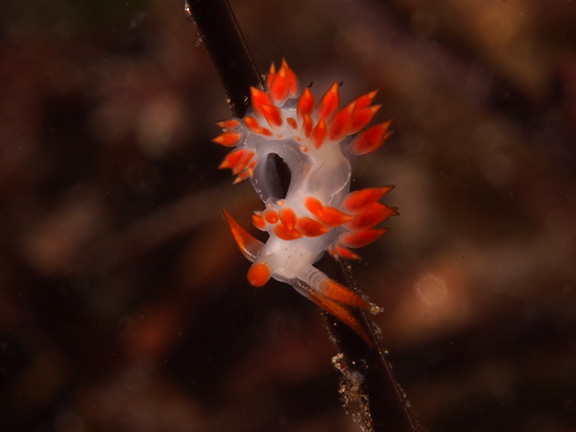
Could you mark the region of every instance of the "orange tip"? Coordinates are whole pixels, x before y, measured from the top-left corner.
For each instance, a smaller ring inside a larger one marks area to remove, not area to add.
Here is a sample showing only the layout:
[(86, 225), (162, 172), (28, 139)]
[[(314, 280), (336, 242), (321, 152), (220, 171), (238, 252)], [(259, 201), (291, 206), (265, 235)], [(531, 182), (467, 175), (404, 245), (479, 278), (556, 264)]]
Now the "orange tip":
[(216, 137), (212, 139), (213, 142), (227, 147), (233, 147), (237, 145), (241, 137), (242, 136), (238, 133), (230, 131), (226, 131)]
[(352, 192), (344, 199), (344, 208), (348, 211), (355, 213), (360, 211), (378, 201), (382, 196), (390, 191), (394, 186), (386, 186), (384, 187), (380, 187), (368, 188)]
[(335, 227), (351, 221), (353, 217), (331, 206), (323, 206), (322, 213), (318, 217), (326, 226), (331, 227)]
[(340, 241), (342, 245), (352, 248), (358, 248), (363, 247), (373, 242), (388, 231), (388, 229), (371, 229), (373, 230), (359, 231), (346, 233), (340, 236)]
[(302, 120), (306, 115), (311, 115), (315, 105), (315, 99), (308, 87), (303, 92), (298, 101), (297, 106), (297, 115), (298, 119)]
[(267, 283), (271, 276), (271, 272), (269, 267), (266, 263), (262, 262), (255, 262), (250, 268), (247, 275), (247, 278), (250, 284), (256, 287), (261, 287)]
[(389, 121), (370, 128), (361, 133), (355, 140), (352, 145), (352, 151), (358, 155), (365, 155), (374, 151), (380, 147), (391, 134), (389, 127), (391, 122)]
[(339, 91), (339, 87), (338, 82), (334, 82), (327, 92), (324, 95), (318, 104), (317, 109), (318, 116), (319, 120), (325, 120), (329, 119), (331, 115), (335, 112), (339, 105), (340, 101)]
[(305, 216), (298, 219), (295, 227), (299, 232), (305, 236), (310, 237), (317, 237), (326, 234), (329, 230), (328, 228), (319, 222)]

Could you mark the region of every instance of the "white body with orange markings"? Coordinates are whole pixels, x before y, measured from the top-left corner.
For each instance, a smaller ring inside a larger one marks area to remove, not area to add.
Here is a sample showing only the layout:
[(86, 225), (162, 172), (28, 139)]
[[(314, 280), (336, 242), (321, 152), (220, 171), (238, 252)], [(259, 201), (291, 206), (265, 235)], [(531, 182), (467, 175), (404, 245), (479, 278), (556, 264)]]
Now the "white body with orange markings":
[[(222, 145), (235, 148), (223, 161), (220, 168), (230, 168), (237, 177), (236, 182), (249, 178), (267, 208), (253, 214), (253, 225), (271, 235), (265, 244), (250, 235), (225, 211), (226, 218), (241, 251), (253, 264), (248, 273), (248, 280), (255, 286), (263, 286), (270, 277), (290, 284), (299, 292), (348, 325), (368, 341), (367, 332), (352, 313), (351, 307), (370, 308), (370, 304), (359, 295), (331, 279), (313, 265), (326, 251), (335, 256), (351, 259), (360, 259), (350, 248), (359, 248), (372, 242), (387, 231), (375, 227), (397, 211), (377, 201), (393, 187), (370, 188), (350, 193), (351, 171), (350, 161), (353, 156), (367, 154), (377, 149), (390, 134), (388, 122), (365, 129), (380, 107), (371, 104), (376, 92), (366, 93), (339, 110), (338, 84), (334, 83), (317, 104), (309, 88), (299, 94), (297, 77), (284, 60), (277, 72), (273, 64), (266, 78), (266, 92), (252, 87), (252, 112), (242, 119), (232, 119), (219, 123), (224, 132), (213, 140)], [(290, 182), (284, 197), (281, 175), (275, 164), (275, 158), (280, 158), (290, 171)]]

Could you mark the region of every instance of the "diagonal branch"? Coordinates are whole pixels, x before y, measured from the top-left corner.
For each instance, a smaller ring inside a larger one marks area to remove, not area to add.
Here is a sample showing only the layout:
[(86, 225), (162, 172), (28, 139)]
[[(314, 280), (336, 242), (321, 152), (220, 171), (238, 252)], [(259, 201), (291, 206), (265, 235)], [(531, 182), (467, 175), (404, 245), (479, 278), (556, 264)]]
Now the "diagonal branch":
[[(381, 347), (374, 326), (364, 311), (359, 311), (359, 317), (368, 331), (372, 342), (370, 347), (351, 329), (329, 314), (325, 314), (331, 336), (341, 353), (333, 359), (334, 365), (341, 373), (341, 393), (345, 408), (365, 432), (393, 431), (398, 432), (417, 432), (417, 427), (409, 412), (405, 394), (394, 377), (385, 352)], [(242, 117), (249, 103), (250, 86), (263, 87), (262, 79), (241, 33), (240, 29), (227, 0), (186, 0), (186, 10), (196, 24), (207, 49), (215, 64), (226, 91), (231, 110), (235, 116)], [(349, 267), (342, 265), (340, 269), (332, 269), (331, 274), (343, 273), (348, 287), (357, 291)], [(324, 259), (320, 265), (327, 265), (328, 259)]]
[(227, 101), (234, 116), (239, 117), (243, 116), (249, 104), (250, 86), (263, 88), (263, 83), (252, 56), (245, 41), (229, 3), (225, 0), (185, 0), (185, 10), (194, 21), (200, 34), (200, 38), (205, 45), (215, 65), (226, 92)]

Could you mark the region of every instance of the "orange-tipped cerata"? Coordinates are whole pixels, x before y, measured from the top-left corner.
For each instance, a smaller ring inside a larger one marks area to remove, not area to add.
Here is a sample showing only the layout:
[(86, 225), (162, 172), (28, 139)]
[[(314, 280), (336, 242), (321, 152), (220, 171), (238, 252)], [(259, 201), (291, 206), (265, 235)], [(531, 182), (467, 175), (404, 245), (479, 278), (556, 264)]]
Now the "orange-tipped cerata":
[(361, 210), (366, 207), (371, 205), (377, 201), (385, 194), (392, 190), (394, 186), (386, 186), (384, 187), (368, 188), (356, 191), (351, 193), (345, 198), (344, 202), (344, 206), (347, 211), (353, 212), (357, 212)]
[(317, 111), (318, 109), (318, 119), (326, 121), (335, 112), (339, 105), (340, 101), (339, 91), (339, 87), (338, 82), (334, 82), (328, 91), (324, 95), (318, 104)]
[(233, 147), (237, 145), (241, 137), (241, 135), (235, 132), (230, 131), (226, 131), (221, 134), (213, 139), (211, 140), (215, 143), (228, 147)]
[(315, 99), (310, 89), (306, 88), (300, 97), (297, 104), (297, 115), (299, 120), (303, 119), (305, 115), (311, 115), (313, 111), (315, 104)]
[(361, 133), (352, 145), (352, 151), (359, 155), (363, 155), (368, 154), (378, 149), (391, 134), (390, 129), (389, 131), (390, 122), (386, 122), (370, 128)]

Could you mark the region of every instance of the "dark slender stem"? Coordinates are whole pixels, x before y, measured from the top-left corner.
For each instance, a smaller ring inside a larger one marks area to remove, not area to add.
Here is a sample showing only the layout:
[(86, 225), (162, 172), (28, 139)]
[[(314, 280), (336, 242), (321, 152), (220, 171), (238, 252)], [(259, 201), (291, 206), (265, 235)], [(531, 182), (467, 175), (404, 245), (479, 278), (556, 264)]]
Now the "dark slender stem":
[(249, 104), (250, 86), (263, 88), (263, 83), (252, 56), (246, 44), (231, 7), (226, 0), (186, 0), (185, 7), (186, 12), (192, 17), (198, 29), (201, 39), (205, 45), (217, 69), (226, 92), (228, 102), (234, 116), (243, 117)]
[[(359, 317), (370, 335), (372, 342), (371, 347), (346, 325), (330, 315), (326, 314), (329, 330), (341, 353), (337, 367), (343, 374), (343, 381), (347, 381), (342, 388), (346, 407), (365, 431), (378, 432), (390, 431), (399, 432), (416, 432), (417, 428), (409, 413), (404, 393), (393, 375), (390, 365), (375, 333), (373, 325), (364, 311), (359, 311)], [(202, 39), (215, 64), (225, 88), (231, 109), (235, 116), (242, 117), (248, 105), (251, 86), (262, 87), (263, 83), (227, 0), (187, 0), (186, 10), (193, 18), (201, 34)], [(350, 271), (343, 267), (347, 286), (356, 289)], [(357, 381), (355, 372), (359, 372), (364, 379)], [(329, 274), (339, 273), (338, 269), (332, 269)]]
[[(343, 402), (353, 404), (348, 409), (351, 415), (361, 417), (360, 423), (368, 426), (364, 430), (372, 432), (392, 431), (397, 432), (415, 432), (419, 430), (409, 411), (409, 402), (406, 394), (394, 376), (391, 364), (388, 358), (387, 351), (382, 348), (375, 325), (371, 322), (367, 311), (359, 310), (355, 313), (367, 330), (373, 346), (367, 345), (365, 341), (355, 332), (330, 314), (324, 313), (328, 329), (334, 342), (343, 355), (336, 367), (341, 373), (342, 390), (348, 391), (350, 376), (355, 377), (359, 371), (362, 380), (358, 389), (351, 391), (349, 395), (343, 394)], [(336, 262), (329, 257), (325, 257), (318, 265), (330, 275), (342, 275), (339, 281), (354, 291), (358, 292), (350, 267), (342, 261)], [(358, 399), (365, 397), (364, 407)]]
[[(361, 372), (364, 377), (363, 387), (368, 397), (368, 406), (375, 431), (416, 432), (418, 428), (409, 411), (409, 403), (406, 393), (394, 376), (387, 352), (382, 347), (374, 325), (365, 310), (359, 310), (357, 314), (368, 330), (373, 346), (369, 346), (354, 332), (344, 330), (345, 326), (333, 317), (326, 314), (331, 332), (336, 344), (345, 355), (344, 359), (350, 369), (355, 369)], [(355, 291), (358, 291), (354, 281), (350, 267), (340, 259), (339, 264), (345, 279), (346, 285)]]

